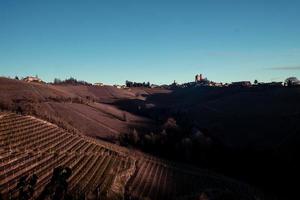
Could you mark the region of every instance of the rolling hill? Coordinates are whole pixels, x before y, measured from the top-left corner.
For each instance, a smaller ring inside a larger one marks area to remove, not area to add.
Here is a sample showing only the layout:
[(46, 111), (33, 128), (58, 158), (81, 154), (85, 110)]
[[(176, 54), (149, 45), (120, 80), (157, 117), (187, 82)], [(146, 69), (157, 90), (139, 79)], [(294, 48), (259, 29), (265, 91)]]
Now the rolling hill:
[(34, 192), (30, 198), (35, 199), (43, 199), (52, 194), (50, 190), (44, 189), (50, 187), (52, 182), (51, 176), (54, 168), (61, 167), (68, 167), (73, 171), (67, 182), (67, 192), (72, 198), (79, 199), (83, 197), (92, 198), (93, 195), (103, 199), (122, 199), (126, 198), (137, 199), (196, 199), (202, 194), (221, 199), (225, 198), (236, 199), (258, 199), (256, 191), (244, 184), (208, 171), (160, 159), (138, 152), (133, 152), (115, 145), (95, 140), (85, 136), (67, 132), (53, 124), (43, 120), (28, 115), (24, 116), (6, 112), (0, 114), (0, 132), (1, 144), (0, 153), (0, 180), (1, 186), (0, 191), (5, 199), (13, 198), (17, 198), (20, 193), (20, 186), (18, 183), (23, 177), (30, 176), (34, 174), (38, 177)]
[[(253, 185), (268, 194), (283, 199), (294, 196), (296, 188), (289, 180), (297, 181), (296, 177), (298, 166), (297, 162), (300, 138), (299, 136), (300, 110), (299, 102), (300, 98), (300, 88), (296, 87), (289, 88), (285, 87), (217, 88), (213, 87), (175, 88), (171, 90), (159, 88), (137, 88), (119, 89), (109, 86), (69, 85), (59, 85), (32, 83), (4, 78), (0, 78), (0, 108), (6, 112), (12, 111), (24, 115), (29, 115), (55, 125), (66, 132), (98, 143), (113, 151), (126, 152), (125, 157), (133, 160), (135, 169), (123, 188), (125, 196), (129, 195), (133, 198), (140, 198), (148, 196), (152, 199), (168, 198), (173, 199), (178, 196), (189, 199), (204, 192), (225, 190), (219, 185), (216, 190), (203, 189), (200, 182), (195, 181), (195, 173), (190, 170), (187, 175), (182, 175), (182, 167), (178, 167), (178, 161), (192, 164)], [(138, 142), (126, 144), (127, 146), (141, 149), (168, 159), (173, 159), (174, 163), (141, 153), (141, 157), (135, 150), (129, 150), (110, 143), (122, 143), (120, 137), (137, 132)], [(176, 135), (173, 131), (165, 132), (165, 123), (172, 119), (178, 129)], [(164, 192), (160, 195), (161, 188), (165, 188)], [(48, 178), (52, 169), (48, 169)], [(184, 186), (190, 184), (194, 185), (189, 187)], [(185, 182), (192, 179), (192, 183)], [(3, 153), (8, 153), (7, 148)], [(168, 171), (165, 176), (161, 175)], [(179, 192), (174, 194), (170, 191)], [(274, 176), (277, 181), (273, 181)], [(203, 179), (204, 175), (200, 173)]]
[(12, 79), (0, 78), (0, 104), (4, 109), (13, 110), (18, 110), (24, 113), (31, 114), (47, 119), (50, 118), (56, 122), (62, 122), (68, 127), (72, 127), (85, 134), (94, 137), (113, 141), (116, 140), (121, 132), (129, 132), (132, 127), (139, 126), (151, 127), (152, 120), (141, 116), (138, 116), (120, 109), (113, 105), (114, 102), (123, 99), (145, 99), (142, 95), (148, 92), (140, 89), (132, 90), (121, 90), (111, 86), (105, 86), (101, 87), (95, 86), (85, 86), (81, 85), (75, 86), (69, 85), (65, 86), (34, 83), (29, 83)]

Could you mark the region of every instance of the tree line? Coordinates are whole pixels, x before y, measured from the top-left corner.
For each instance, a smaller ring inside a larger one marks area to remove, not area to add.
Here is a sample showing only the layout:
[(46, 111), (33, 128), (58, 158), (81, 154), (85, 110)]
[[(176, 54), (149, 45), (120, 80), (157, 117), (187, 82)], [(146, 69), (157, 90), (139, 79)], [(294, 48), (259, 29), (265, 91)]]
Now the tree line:
[(53, 82), (53, 84), (58, 85), (68, 85), (66, 84), (71, 85), (92, 85), (92, 84), (82, 80), (78, 80), (72, 77), (69, 78), (64, 80), (58, 79), (60, 78), (55, 78)]
[(126, 80), (125, 84), (127, 88), (128, 87), (146, 87), (150, 88), (150, 82), (141, 82), (143, 83), (138, 82), (134, 82)]

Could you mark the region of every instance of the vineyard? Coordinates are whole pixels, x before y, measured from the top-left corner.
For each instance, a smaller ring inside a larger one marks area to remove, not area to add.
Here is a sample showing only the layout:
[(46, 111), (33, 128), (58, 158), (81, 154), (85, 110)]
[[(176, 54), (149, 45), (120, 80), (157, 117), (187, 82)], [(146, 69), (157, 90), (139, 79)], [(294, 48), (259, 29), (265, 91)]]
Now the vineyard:
[(0, 121), (0, 139), (1, 143), (0, 156), (0, 183), (2, 195), (7, 198), (16, 197), (18, 193), (17, 188), (17, 182), (22, 176), (34, 174), (38, 176), (37, 188), (35, 190), (35, 198), (41, 193), (46, 184), (50, 181), (53, 169), (59, 166), (67, 166), (71, 168), (72, 174), (68, 181), (69, 187), (69, 191), (79, 194), (86, 194), (91, 191), (97, 191), (107, 197), (111, 196), (116, 198), (123, 195), (124, 188), (116, 188), (120, 185), (124, 185), (131, 173), (134, 160), (106, 147), (91, 140), (83, 136), (71, 134), (61, 129), (56, 126), (29, 116), (22, 116), (14, 114), (6, 114), (1, 116)]
[(5, 199), (17, 197), (18, 193), (18, 181), (22, 176), (36, 174), (38, 179), (33, 199), (37, 198), (51, 179), (53, 169), (59, 166), (64, 166), (68, 167), (72, 170), (72, 174), (68, 179), (68, 191), (73, 194), (84, 195), (97, 191), (98, 194), (107, 199), (141, 199), (145, 198), (154, 199), (194, 199), (202, 193), (226, 194), (233, 195), (239, 199), (257, 199), (254, 194), (255, 192), (247, 186), (233, 180), (206, 171), (156, 158), (148, 155), (132, 153), (124, 148), (96, 140), (77, 134), (70, 133), (52, 124), (31, 116), (23, 116), (11, 113), (0, 113), (0, 191)]
[(147, 197), (150, 199), (180, 199), (184, 200), (191, 199), (199, 199), (199, 196), (203, 193), (208, 194), (212, 192), (213, 196), (220, 195), (224, 195), (229, 196), (229, 199), (259, 199), (253, 196), (255, 192), (246, 185), (241, 183), (213, 173), (188, 166), (163, 160), (150, 156), (144, 156), (136, 163), (137, 171), (132, 177), (127, 186), (127, 192), (134, 199), (141, 199)]

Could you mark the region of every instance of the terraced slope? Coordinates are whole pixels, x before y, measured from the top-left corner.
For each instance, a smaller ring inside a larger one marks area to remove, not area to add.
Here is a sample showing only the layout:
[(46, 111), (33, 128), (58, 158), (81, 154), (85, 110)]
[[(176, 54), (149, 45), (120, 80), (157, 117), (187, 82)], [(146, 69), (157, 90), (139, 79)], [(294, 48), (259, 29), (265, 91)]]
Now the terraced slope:
[(124, 148), (80, 135), (71, 134), (52, 124), (30, 116), (25, 116), (9, 113), (0, 113), (0, 191), (7, 200), (9, 196), (14, 197), (18, 196), (17, 183), (22, 176), (35, 174), (39, 177), (34, 198), (39, 196), (46, 184), (50, 181), (54, 167), (62, 166), (70, 167), (72, 170), (72, 174), (68, 181), (68, 189), (71, 194), (87, 195), (91, 192), (95, 192), (109, 199), (141, 199), (148, 198), (153, 200), (166, 199), (198, 199), (200, 195), (204, 193), (208, 195), (229, 195), (229, 199), (239, 199), (252, 200), (259, 199), (255, 196), (256, 192), (246, 185), (219, 175), (214, 174), (208, 171), (202, 170), (156, 158), (142, 153), (134, 152)]
[(17, 182), (21, 176), (36, 174), (38, 177), (38, 181), (35, 196), (38, 196), (42, 191), (44, 187), (50, 180), (54, 168), (60, 166), (69, 166), (72, 170), (72, 176), (68, 179), (69, 187), (69, 191), (87, 195), (91, 191), (97, 191), (113, 198), (122, 197), (125, 184), (132, 172), (132, 168), (134, 165), (134, 160), (115, 149), (113, 150), (104, 145), (89, 139), (83, 136), (70, 134), (54, 125), (29, 116), (22, 116), (14, 114), (3, 114), (0, 118), (0, 177), (1, 193), (6, 197), (11, 196), (13, 197), (17, 195)]
[(155, 199), (180, 199), (184, 200), (189, 199), (198, 199), (204, 193), (210, 195), (210, 199), (216, 198), (216, 196), (221, 196), (217, 199), (229, 198), (230, 199), (260, 199), (254, 194), (257, 193), (253, 189), (246, 185), (231, 179), (209, 172), (209, 171), (197, 169), (192, 167), (155, 158), (155, 157), (143, 155), (136, 164), (136, 171), (128, 183), (126, 192), (133, 199), (141, 199), (148, 198), (152, 200)]

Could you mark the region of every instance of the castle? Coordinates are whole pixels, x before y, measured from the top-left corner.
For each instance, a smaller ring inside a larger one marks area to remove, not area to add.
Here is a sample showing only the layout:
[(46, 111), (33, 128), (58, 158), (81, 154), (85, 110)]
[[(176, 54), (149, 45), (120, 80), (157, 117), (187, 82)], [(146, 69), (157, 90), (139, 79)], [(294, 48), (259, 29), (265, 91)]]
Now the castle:
[(195, 82), (199, 82), (203, 81), (203, 77), (202, 74), (196, 74), (195, 78)]

